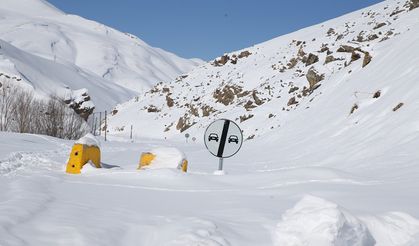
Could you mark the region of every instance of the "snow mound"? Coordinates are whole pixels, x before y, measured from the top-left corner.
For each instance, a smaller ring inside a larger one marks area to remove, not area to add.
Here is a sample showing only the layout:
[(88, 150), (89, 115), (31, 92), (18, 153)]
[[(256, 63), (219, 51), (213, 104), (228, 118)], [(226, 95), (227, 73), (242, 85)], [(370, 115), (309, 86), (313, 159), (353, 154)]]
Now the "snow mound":
[(145, 167), (145, 168), (150, 169), (174, 168), (179, 168), (182, 163), (182, 161), (187, 158), (186, 157), (184, 153), (178, 149), (173, 147), (160, 147), (153, 149), (149, 152), (153, 153), (156, 156), (152, 163), (153, 164)]
[(100, 143), (99, 141), (95, 136), (90, 133), (88, 133), (83, 137), (76, 141), (75, 144), (81, 144), (89, 146), (93, 146), (100, 147)]
[(209, 246), (227, 246), (231, 244), (224, 238), (220, 234), (219, 229), (217, 225), (211, 221), (205, 220), (198, 218), (189, 218), (187, 219), (178, 221), (177, 225), (175, 227), (169, 226), (163, 233), (169, 237), (175, 237), (172, 241), (163, 244), (169, 246), (194, 246), (198, 245)]
[(297, 203), (293, 208), (286, 211), (276, 229), (276, 245), (287, 246), (340, 246), (370, 246), (375, 245), (375, 241), (368, 229), (361, 221), (334, 203), (322, 199), (317, 197), (309, 196), (305, 196), (302, 200)]
[(379, 245), (386, 246), (408, 246), (419, 245), (419, 220), (418, 220), (407, 214), (400, 212), (391, 212), (377, 217), (371, 217), (363, 218), (364, 222), (368, 227), (371, 233), (374, 237)]

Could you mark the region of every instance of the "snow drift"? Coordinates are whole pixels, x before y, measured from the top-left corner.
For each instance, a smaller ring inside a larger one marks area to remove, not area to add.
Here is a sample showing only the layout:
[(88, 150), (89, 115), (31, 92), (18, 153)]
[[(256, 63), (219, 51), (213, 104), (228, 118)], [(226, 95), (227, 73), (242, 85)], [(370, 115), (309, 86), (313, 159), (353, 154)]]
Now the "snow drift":
[(276, 229), (276, 245), (281, 246), (362, 246), (372, 246), (376, 243), (366, 226), (358, 219), (342, 208), (335, 204), (313, 196), (306, 196), (291, 209), (286, 211)]

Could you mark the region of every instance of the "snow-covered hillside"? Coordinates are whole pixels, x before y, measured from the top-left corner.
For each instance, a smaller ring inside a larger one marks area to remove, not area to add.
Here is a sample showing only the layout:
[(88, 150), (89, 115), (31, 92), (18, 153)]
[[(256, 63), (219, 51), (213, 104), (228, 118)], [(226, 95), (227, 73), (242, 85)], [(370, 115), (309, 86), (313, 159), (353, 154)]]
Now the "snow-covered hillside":
[[(418, 73), (417, 68), (419, 52), (419, 10), (416, 1), (404, 1), (388, 0), (379, 4), (269, 41), (246, 49), (226, 54), (212, 62), (203, 65), (171, 82), (160, 83), (144, 95), (116, 107), (110, 119), (110, 130), (114, 134), (127, 136), (131, 124), (137, 136), (164, 137), (178, 136), (187, 132), (199, 138), (207, 125), (216, 118), (228, 118), (239, 122), (244, 131), (245, 138), (251, 139), (295, 128), (296, 121), (301, 123), (309, 136), (316, 131), (328, 131), (331, 136), (348, 134), (348, 128), (368, 128), (362, 123), (369, 124), (378, 120), (380, 126), (408, 111), (413, 113), (416, 106)], [(392, 111), (399, 103), (403, 103), (403, 108), (397, 112)]]
[(158, 82), (173, 79), (177, 76), (192, 69), (199, 61), (180, 58), (173, 54), (160, 49), (151, 47), (135, 36), (121, 32), (96, 22), (73, 15), (68, 15), (55, 8), (43, 0), (2, 0), (0, 7), (0, 83), (5, 82), (25, 84), (34, 89), (41, 95), (56, 94), (76, 98), (82, 89), (87, 89), (92, 101), (96, 106), (98, 110), (108, 109), (119, 103), (128, 100), (138, 93), (147, 90)]

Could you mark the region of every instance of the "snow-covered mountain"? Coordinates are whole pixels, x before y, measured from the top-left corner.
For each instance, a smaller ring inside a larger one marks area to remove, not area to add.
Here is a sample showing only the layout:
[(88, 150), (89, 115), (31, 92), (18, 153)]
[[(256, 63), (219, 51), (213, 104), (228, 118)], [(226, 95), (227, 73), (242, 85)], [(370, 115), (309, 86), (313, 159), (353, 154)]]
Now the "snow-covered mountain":
[[(419, 114), (419, 7), (419, 1), (400, 1), (388, 0), (375, 6), (242, 50), (230, 53), (180, 76), (174, 81), (159, 84), (146, 93), (116, 107), (110, 118), (108, 141), (99, 136), (102, 167), (97, 169), (87, 164), (80, 175), (71, 175), (64, 172), (74, 142), (41, 135), (0, 132), (0, 245), (65, 245), (236, 246), (419, 246)], [(0, 52), (7, 59), (1, 59), (1, 68), (15, 77), (1, 77), (15, 82), (48, 79), (45, 85), (70, 77), (81, 86), (87, 78), (104, 100), (111, 100), (104, 82), (100, 77), (71, 63), (62, 64), (33, 54), (2, 41)], [(224, 162), (225, 173), (217, 172), (218, 160), (207, 151), (202, 141), (203, 131), (209, 122), (222, 117), (236, 119), (248, 139), (237, 154)], [(180, 150), (176, 158), (168, 158), (164, 162), (176, 164), (180, 156), (188, 159), (188, 173), (169, 168), (137, 170), (141, 153), (168, 147)], [(187, 132), (200, 141), (178, 139)], [(132, 92), (113, 84), (120, 94)], [(128, 137), (131, 123), (134, 127), (133, 140)], [(143, 136), (167, 138), (166, 140), (148, 139)], [(44, 12), (57, 11), (41, 5)], [(28, 78), (11, 72), (22, 71)]]
[[(117, 135), (129, 135), (129, 126), (133, 125), (135, 133), (140, 136), (163, 137), (179, 136), (187, 132), (200, 139), (203, 131), (210, 122), (218, 118), (229, 118), (239, 122), (244, 131), (245, 138), (251, 139), (293, 128), (299, 124), (310, 133), (314, 131), (329, 131), (331, 137), (349, 133), (349, 128), (368, 128), (370, 124), (378, 120), (380, 125), (395, 117), (401, 117), (401, 112), (414, 112), (419, 94), (417, 89), (419, 46), (419, 13), (417, 1), (406, 1), (388, 0), (376, 5), (251, 47), (224, 55), (211, 62), (202, 65), (172, 81), (157, 84), (154, 88), (137, 98), (116, 107), (110, 119), (110, 130)], [(399, 105), (404, 105), (397, 113), (392, 110)]]
[(64, 13), (43, 0), (2, 0), (0, 7), (0, 82), (19, 83), (33, 88), (39, 95), (56, 94), (75, 98), (80, 94), (85, 94), (86, 88), (93, 102), (99, 110), (108, 109), (119, 103), (128, 100), (138, 93), (147, 90), (158, 82), (173, 79), (180, 74), (188, 71), (201, 62), (197, 60), (184, 59), (158, 48), (152, 47), (133, 35), (123, 33), (99, 23), (85, 19), (81, 17)]

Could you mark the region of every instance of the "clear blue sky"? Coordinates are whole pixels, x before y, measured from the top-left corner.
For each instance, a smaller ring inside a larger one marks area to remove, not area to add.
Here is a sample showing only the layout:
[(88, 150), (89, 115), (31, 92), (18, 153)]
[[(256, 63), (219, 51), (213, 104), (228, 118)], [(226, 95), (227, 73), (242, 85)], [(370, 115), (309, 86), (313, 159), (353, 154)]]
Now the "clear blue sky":
[(162, 48), (183, 57), (190, 58), (197, 57), (208, 61), (227, 52), (247, 47), (273, 38), (368, 6), (382, 1), (380, 0), (302, 0), (296, 1), (290, 0), (286, 1), (280, 0), (117, 0), (47, 0), (63, 11), (72, 14), (76, 14), (86, 18), (94, 20), (122, 31), (132, 33), (153, 46)]

